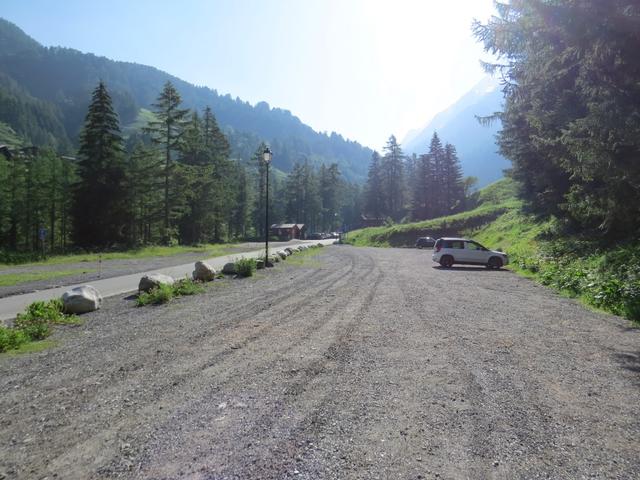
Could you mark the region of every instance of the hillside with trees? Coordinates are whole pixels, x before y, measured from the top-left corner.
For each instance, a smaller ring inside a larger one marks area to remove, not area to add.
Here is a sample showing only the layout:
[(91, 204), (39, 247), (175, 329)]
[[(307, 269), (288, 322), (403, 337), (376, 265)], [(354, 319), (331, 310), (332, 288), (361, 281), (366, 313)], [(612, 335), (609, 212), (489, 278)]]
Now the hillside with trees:
[[(264, 237), (265, 193), (265, 169), (261, 154), (267, 145), (261, 143), (250, 158), (243, 162), (232, 158), (229, 140), (220, 127), (212, 109), (207, 107), (202, 112), (185, 108), (180, 94), (173, 84), (167, 82), (159, 93), (143, 130), (145, 134), (130, 150), (126, 149), (119, 118), (106, 83), (100, 81), (93, 91), (80, 136), (77, 157), (61, 155), (50, 147), (24, 147), (27, 142), (5, 125), (0, 133), (14, 140), (14, 146), (0, 149), (0, 256), (6, 261), (37, 258), (44, 249), (47, 253), (135, 248), (155, 244), (204, 244)], [(306, 224), (308, 230), (332, 231), (345, 222), (355, 222), (358, 214), (359, 188), (345, 180), (337, 164), (314, 166), (308, 161), (294, 164), (291, 174), (271, 177), (270, 188), (269, 216), (274, 223), (290, 221)], [(40, 236), (45, 230), (46, 245)]]
[(260, 102), (254, 106), (228, 94), (224, 95), (206, 87), (198, 87), (152, 67), (132, 63), (120, 62), (62, 47), (43, 47), (10, 22), (0, 18), (0, 103), (13, 105), (12, 109), (0, 108), (0, 122), (6, 123), (31, 143), (38, 146), (50, 146), (59, 151), (72, 152), (77, 144), (93, 88), (102, 80), (108, 86), (115, 110), (123, 127), (135, 122), (141, 109), (151, 109), (158, 93), (169, 80), (179, 92), (185, 108), (201, 111), (208, 106), (214, 111), (221, 128), (230, 140), (231, 157), (239, 159), (247, 158), (263, 142), (268, 142), (278, 154), (274, 159), (274, 166), (288, 173), (297, 162), (307, 162), (315, 167), (337, 163), (344, 176), (351, 181), (364, 181), (371, 151), (356, 142), (348, 140), (336, 133), (319, 133), (303, 123), (289, 111), (271, 107), (265, 102)]

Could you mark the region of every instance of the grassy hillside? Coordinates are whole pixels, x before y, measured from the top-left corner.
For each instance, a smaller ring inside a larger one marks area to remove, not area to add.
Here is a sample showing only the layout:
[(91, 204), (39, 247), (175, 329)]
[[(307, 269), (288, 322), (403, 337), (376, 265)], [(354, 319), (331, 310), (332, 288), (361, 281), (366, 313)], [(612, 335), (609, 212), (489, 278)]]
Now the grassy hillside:
[(562, 231), (561, 227), (553, 218), (544, 220), (528, 215), (522, 210), (520, 201), (516, 197), (516, 184), (506, 179), (497, 182), (480, 191), (478, 208), (455, 215), (415, 223), (359, 230), (350, 233), (348, 243), (360, 246), (413, 246), (416, 237), (428, 235), (435, 237), (452, 235), (471, 237), (490, 248), (502, 250), (509, 254), (511, 263), (508, 268), (555, 289), (564, 295), (579, 299), (587, 305), (640, 322), (640, 243), (635, 240), (623, 244), (611, 245), (591, 236), (570, 235)]
[(413, 246), (417, 238), (421, 236), (431, 236), (435, 238), (458, 235), (462, 232), (477, 229), (494, 221), (507, 212), (519, 209), (520, 203), (515, 196), (515, 186), (513, 182), (508, 180), (501, 180), (486, 187), (479, 192), (479, 203), (476, 209), (448, 216), (414, 223), (401, 224), (385, 227), (377, 227), (367, 228), (350, 232), (348, 242), (357, 246), (368, 246), (391, 247)]

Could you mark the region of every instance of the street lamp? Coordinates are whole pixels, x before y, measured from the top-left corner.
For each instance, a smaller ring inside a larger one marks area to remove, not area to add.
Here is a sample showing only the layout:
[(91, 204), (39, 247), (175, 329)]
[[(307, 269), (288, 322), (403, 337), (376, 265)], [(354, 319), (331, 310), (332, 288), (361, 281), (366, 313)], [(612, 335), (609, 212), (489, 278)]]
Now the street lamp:
[(265, 202), (265, 256), (264, 263), (265, 267), (269, 267), (273, 266), (269, 261), (268, 243), (269, 243), (269, 175), (269, 166), (271, 162), (272, 158), (272, 153), (269, 147), (265, 147), (263, 154), (263, 160), (265, 164), (266, 175)]

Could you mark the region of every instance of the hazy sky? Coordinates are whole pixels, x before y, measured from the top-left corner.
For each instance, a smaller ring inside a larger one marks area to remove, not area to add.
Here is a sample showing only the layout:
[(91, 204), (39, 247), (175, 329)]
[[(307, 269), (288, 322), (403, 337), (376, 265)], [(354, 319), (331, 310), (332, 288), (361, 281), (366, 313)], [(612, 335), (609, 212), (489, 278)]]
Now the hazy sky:
[(152, 65), (193, 83), (210, 87), (254, 103), (263, 100), (274, 106), (287, 109), (317, 130), (337, 132), (373, 148), (379, 148), (392, 132), (401, 140), (408, 130), (422, 126), (435, 114), (453, 103), (484, 76), (478, 62), (484, 52), (472, 37), (470, 27), (473, 19), (486, 20), (493, 12), (493, 0), (105, 0), (0, 0), (0, 15), (15, 23), (43, 45), (61, 45), (117, 59)]

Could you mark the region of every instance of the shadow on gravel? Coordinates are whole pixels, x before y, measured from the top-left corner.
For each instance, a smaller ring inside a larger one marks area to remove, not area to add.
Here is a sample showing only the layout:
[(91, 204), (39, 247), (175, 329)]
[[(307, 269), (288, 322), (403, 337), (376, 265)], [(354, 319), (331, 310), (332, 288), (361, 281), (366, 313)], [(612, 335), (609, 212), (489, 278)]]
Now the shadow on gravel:
[(616, 359), (621, 365), (625, 369), (638, 374), (637, 385), (640, 386), (640, 352), (624, 352), (620, 353), (615, 354)]
[(496, 270), (492, 269), (488, 269), (483, 266), (468, 266), (470, 267), (464, 266), (454, 266), (450, 268), (445, 268), (439, 265), (435, 265), (431, 268), (445, 272), (466, 272), (470, 271), (479, 272), (506, 272), (509, 270), (502, 269)]

